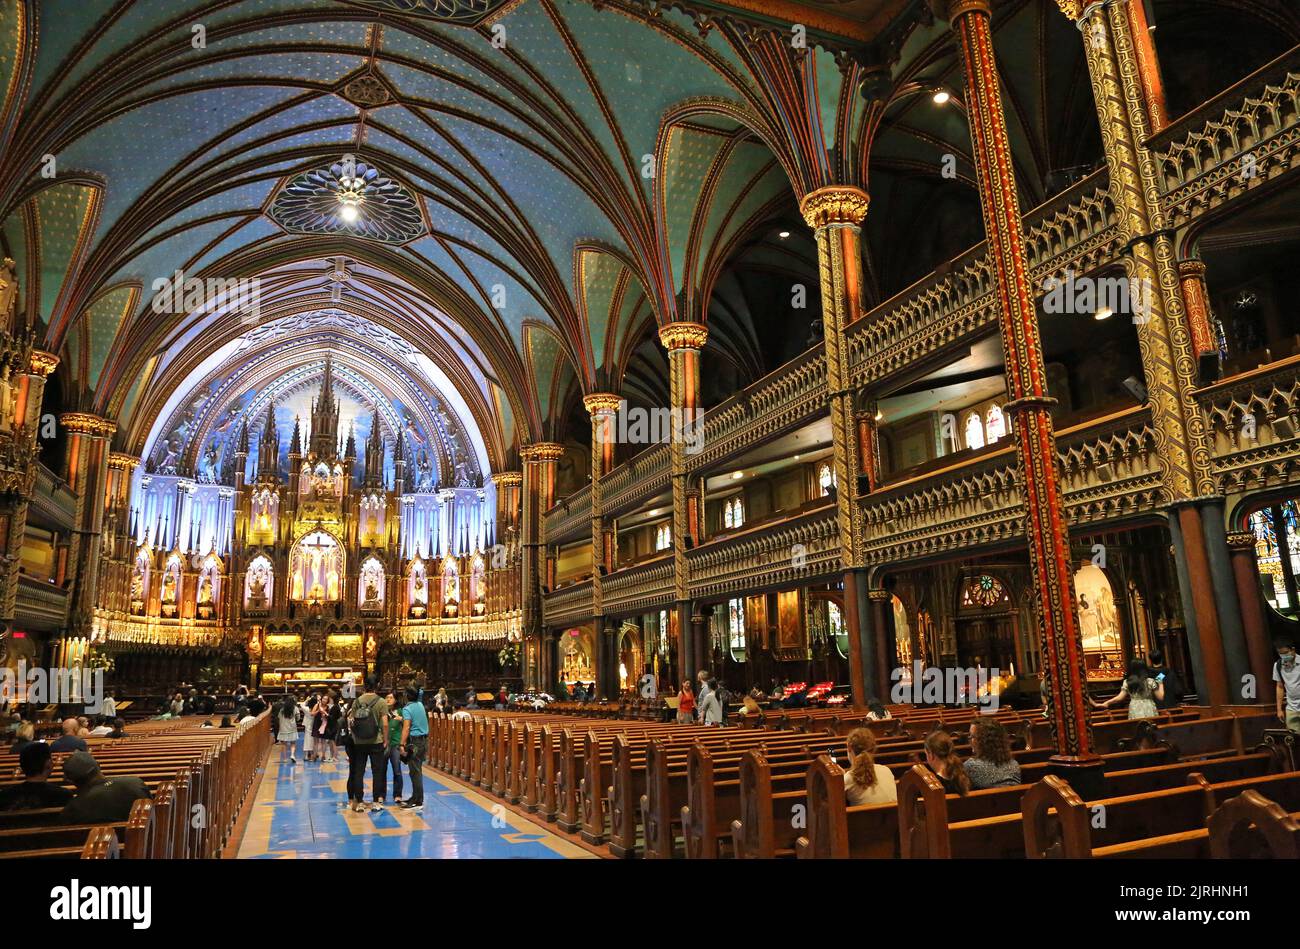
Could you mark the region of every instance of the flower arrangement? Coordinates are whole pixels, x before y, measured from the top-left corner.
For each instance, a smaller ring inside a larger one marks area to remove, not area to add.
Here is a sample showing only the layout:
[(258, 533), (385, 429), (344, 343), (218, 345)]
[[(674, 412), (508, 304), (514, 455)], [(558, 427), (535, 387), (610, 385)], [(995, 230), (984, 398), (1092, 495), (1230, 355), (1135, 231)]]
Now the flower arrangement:
[(516, 666), (519, 661), (519, 650), (517, 645), (513, 643), (508, 643), (498, 652), (498, 659), (502, 668)]
[(115, 662), (113, 658), (97, 648), (92, 647), (87, 651), (85, 661), (85, 667), (94, 670), (100, 670), (105, 674), (110, 673), (115, 669)]

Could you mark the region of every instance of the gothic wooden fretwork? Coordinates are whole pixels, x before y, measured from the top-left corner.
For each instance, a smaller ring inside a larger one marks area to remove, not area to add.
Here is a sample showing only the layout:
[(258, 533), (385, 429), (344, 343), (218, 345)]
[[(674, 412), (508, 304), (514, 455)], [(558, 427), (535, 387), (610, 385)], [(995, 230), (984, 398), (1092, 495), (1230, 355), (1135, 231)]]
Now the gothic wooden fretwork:
[(560, 626), (577, 623), (583, 623), (591, 620), (591, 606), (592, 598), (591, 581), (587, 579), (552, 592), (545, 599), (543, 621), (548, 626)]
[(603, 600), (606, 616), (631, 615), (669, 608), (673, 599), (673, 567), (670, 555), (666, 555), (657, 559), (637, 564), (615, 572), (603, 579)]
[(1292, 359), (1199, 390), (1195, 396), (1205, 416), (1213, 445), (1213, 469), (1217, 491), (1226, 494), (1300, 482), (1300, 440), (1300, 361)]
[(842, 571), (838, 513), (833, 505), (812, 511), (735, 536), (731, 536), (708, 542), (688, 554), (691, 561), (691, 596), (698, 599), (719, 597), (798, 583), (829, 579)]
[(1163, 206), (1172, 226), (1180, 227), (1238, 197), (1300, 167), (1300, 54), (1293, 52), (1229, 90), (1156, 137), (1150, 145), (1157, 149)]
[[(1025, 522), (1013, 451), (1008, 448), (949, 470), (885, 488), (863, 500), (864, 518), (868, 534), (864, 554), (867, 564), (884, 565), (1024, 541)], [(1147, 410), (1136, 408), (1097, 422), (1058, 433), (1058, 452), (1065, 511), (1071, 527), (1094, 526), (1157, 513), (1161, 508), (1160, 473), (1153, 434)]]

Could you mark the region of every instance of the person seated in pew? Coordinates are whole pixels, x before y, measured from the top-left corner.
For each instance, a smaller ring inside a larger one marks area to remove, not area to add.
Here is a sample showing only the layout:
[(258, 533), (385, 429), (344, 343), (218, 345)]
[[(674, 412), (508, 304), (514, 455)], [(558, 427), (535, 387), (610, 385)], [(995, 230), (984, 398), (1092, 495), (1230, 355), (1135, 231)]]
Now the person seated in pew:
[(937, 730), (927, 735), (924, 741), (926, 765), (937, 777), (948, 794), (968, 795), (971, 787), (970, 779), (955, 751), (955, 747), (951, 737), (946, 731)]
[(846, 801), (851, 806), (888, 803), (897, 801), (896, 783), (890, 768), (875, 764), (873, 756), (877, 746), (874, 735), (869, 729), (857, 728), (849, 732), (846, 739), (846, 745), (850, 766), (844, 773)]
[(970, 742), (975, 754), (961, 765), (970, 781), (970, 789), (975, 790), (1018, 785), (1022, 783), (1019, 763), (1012, 758), (1009, 736), (1002, 724), (990, 717), (980, 715), (970, 725)]
[(88, 751), (88, 746), (83, 738), (79, 737), (80, 724), (77, 718), (70, 718), (63, 721), (63, 734), (51, 744), (51, 751), (56, 754), (61, 754), (79, 751)]
[(106, 737), (110, 735), (113, 730), (113, 726), (109, 723), (107, 719), (101, 718), (96, 726), (90, 730), (90, 737)]
[(759, 714), (761, 709), (753, 693), (747, 695), (743, 698), (741, 708), (739, 714), (746, 717)]
[(868, 708), (867, 719), (873, 721), (890, 720), (892, 716), (888, 709), (876, 698), (868, 699), (867, 706)]
[(1128, 665), (1126, 677), (1118, 694), (1102, 704), (1090, 698), (1093, 708), (1108, 708), (1117, 703), (1127, 701), (1129, 706), (1128, 715), (1129, 720), (1155, 718), (1159, 713), (1158, 702), (1163, 700), (1165, 694), (1162, 680), (1150, 676), (1148, 668), (1142, 660), (1134, 659)]
[(19, 766), (25, 780), (21, 783), (0, 790), (0, 811), (25, 810), (66, 806), (73, 796), (71, 792), (60, 786), (48, 782), (53, 770), (53, 755), (49, 746), (42, 742), (32, 742), (25, 747), (19, 757)]
[(10, 747), (10, 751), (14, 753), (20, 754), (24, 748), (35, 742), (35, 728), (34, 723), (28, 722), (24, 722), (19, 725), (15, 733), (14, 740)]
[(134, 801), (143, 798), (151, 798), (152, 794), (141, 778), (127, 775), (103, 776), (95, 759), (89, 752), (79, 751), (69, 756), (63, 763), (64, 774), (77, 788), (76, 796), (66, 805), (60, 819), (66, 824), (114, 823), (127, 821)]
[(213, 728), (214, 726), (211, 720), (206, 720), (200, 724), (199, 728)]
[(79, 728), (78, 728), (77, 736), (83, 739), (91, 737), (90, 720), (85, 716), (79, 716), (77, 720)]
[(112, 728), (108, 736), (110, 738), (117, 739), (126, 736), (125, 721), (119, 717), (112, 720)]
[(219, 728), (230, 728), (234, 727), (232, 723), (230, 715), (223, 716)]

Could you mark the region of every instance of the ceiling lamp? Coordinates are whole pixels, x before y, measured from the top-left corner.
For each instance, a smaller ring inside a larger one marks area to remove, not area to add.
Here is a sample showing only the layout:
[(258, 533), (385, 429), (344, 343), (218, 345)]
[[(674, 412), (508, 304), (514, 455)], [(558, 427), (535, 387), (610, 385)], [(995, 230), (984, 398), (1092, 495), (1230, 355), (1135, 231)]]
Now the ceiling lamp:
[(1101, 321), (1107, 319), (1112, 316), (1114, 312), (1112, 308), (1108, 306), (1102, 306), (1095, 311), (1094, 316), (1094, 320)]
[(365, 199), (366, 181), (359, 176), (345, 174), (338, 179), (338, 188), (336, 192), (336, 197), (339, 204), (339, 218), (345, 222), (352, 223), (360, 217), (360, 207)]
[(741, 471), (736, 471), (730, 476), (734, 480), (738, 480), (744, 477), (744, 473)]
[(942, 88), (939, 88), (934, 91), (932, 99), (934, 104), (942, 106), (949, 102), (951, 98), (951, 94), (946, 90)]
[(787, 230), (783, 230), (778, 233), (779, 238), (786, 239), (790, 237), (791, 232)]

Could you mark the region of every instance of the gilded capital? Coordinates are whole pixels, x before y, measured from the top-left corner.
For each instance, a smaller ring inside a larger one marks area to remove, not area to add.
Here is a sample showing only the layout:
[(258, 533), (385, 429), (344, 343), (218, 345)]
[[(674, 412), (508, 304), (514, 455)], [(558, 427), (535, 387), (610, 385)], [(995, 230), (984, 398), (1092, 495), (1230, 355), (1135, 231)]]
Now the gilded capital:
[(116, 423), (110, 420), (89, 413), (74, 412), (62, 414), (58, 421), (72, 433), (106, 438), (111, 437), (116, 431)]
[(541, 462), (557, 460), (563, 456), (565, 450), (563, 445), (556, 443), (541, 442), (523, 446), (521, 450), (521, 457), (526, 461)]
[(1180, 277), (1184, 279), (1191, 278), (1204, 278), (1206, 271), (1206, 265), (1202, 259), (1190, 258), (1177, 262), (1178, 270)]
[(522, 484), (522, 474), (518, 472), (501, 472), (490, 475), (490, 479), (492, 483), (498, 486), (517, 486)]
[(1072, 20), (1077, 21), (1083, 18), (1083, 13), (1086, 5), (1084, 0), (1056, 0), (1057, 5), (1059, 6), (1063, 14)]
[(620, 396), (612, 393), (591, 393), (583, 397), (583, 403), (588, 413), (594, 415), (603, 413), (612, 414), (617, 412), (623, 400)]
[(700, 350), (707, 342), (708, 330), (706, 326), (699, 323), (680, 321), (674, 321), (659, 328), (659, 337), (662, 345), (670, 352), (678, 350), (689, 349)]
[(1233, 549), (1254, 549), (1256, 544), (1256, 540), (1253, 534), (1247, 531), (1233, 531), (1227, 533), (1226, 538), (1228, 546)]
[(130, 471), (140, 464), (140, 458), (121, 452), (114, 451), (109, 453), (108, 462), (109, 467)]
[[(954, 22), (958, 17), (968, 13), (982, 13), (986, 15), (991, 15), (992, 0), (929, 0), (930, 8), (938, 19)], [(1075, 0), (1056, 0), (1063, 10), (1068, 6), (1075, 6), (1082, 7), (1082, 3)]]
[(815, 190), (804, 196), (800, 203), (800, 210), (807, 224), (814, 229), (837, 224), (859, 225), (866, 216), (870, 198), (863, 190), (850, 186), (830, 186)]
[(30, 372), (44, 376), (50, 375), (60, 363), (57, 355), (43, 350), (32, 350), (29, 362)]

